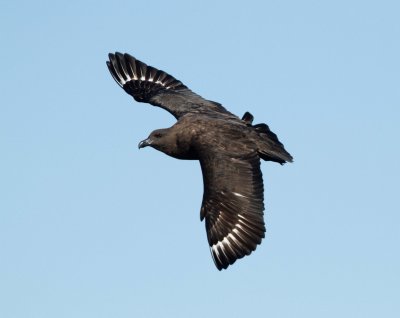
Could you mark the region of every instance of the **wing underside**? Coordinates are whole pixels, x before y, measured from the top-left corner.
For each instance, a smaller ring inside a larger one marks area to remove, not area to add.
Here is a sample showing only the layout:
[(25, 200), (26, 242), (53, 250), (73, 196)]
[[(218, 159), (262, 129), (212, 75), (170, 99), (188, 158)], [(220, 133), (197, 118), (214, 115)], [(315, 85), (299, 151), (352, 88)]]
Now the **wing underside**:
[(205, 219), (207, 235), (212, 256), (218, 270), (225, 269), (239, 259), (254, 251), (265, 235), (265, 228), (263, 216), (264, 205), (263, 200), (263, 184), (259, 158), (257, 154), (253, 153), (245, 156), (235, 157), (218, 156), (211, 158), (204, 158), (200, 160), (204, 179), (204, 194), (201, 212), (201, 219)]
[(194, 112), (205, 112), (210, 111), (228, 113), (220, 104), (207, 100), (196, 94), (186, 87), (183, 83), (167, 73), (163, 71), (147, 65), (128, 54), (117, 53), (113, 54), (109, 53), (109, 61), (107, 61), (107, 65), (112, 76), (117, 83), (122, 88), (137, 101), (151, 104), (162, 108), (168, 111), (178, 119), (187, 113)]

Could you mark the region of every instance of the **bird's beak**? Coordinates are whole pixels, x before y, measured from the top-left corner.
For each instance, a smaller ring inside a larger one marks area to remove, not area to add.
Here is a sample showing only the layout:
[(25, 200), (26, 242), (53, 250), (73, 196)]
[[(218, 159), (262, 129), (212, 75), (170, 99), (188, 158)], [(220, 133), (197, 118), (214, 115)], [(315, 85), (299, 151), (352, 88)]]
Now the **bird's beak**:
[(138, 148), (141, 149), (139, 148), (143, 148), (147, 146), (150, 146), (152, 142), (148, 137), (147, 139), (143, 140), (138, 144)]

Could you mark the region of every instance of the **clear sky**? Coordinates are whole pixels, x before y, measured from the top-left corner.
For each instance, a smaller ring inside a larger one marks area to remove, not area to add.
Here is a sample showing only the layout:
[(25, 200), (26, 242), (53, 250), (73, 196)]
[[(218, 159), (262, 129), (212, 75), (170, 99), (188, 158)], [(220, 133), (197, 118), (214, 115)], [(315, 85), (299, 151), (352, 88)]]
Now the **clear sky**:
[[(0, 89), (0, 318), (204, 317), (400, 317), (400, 206), (399, 202), (400, 154), (400, 5), (398, 1), (118, 1), (3, 1), (0, 5)], [(107, 54), (116, 50), (130, 53), (145, 62), (170, 73), (203, 97), (220, 102), (238, 116), (249, 110), (258, 122), (266, 122), (296, 159), (293, 164), (262, 163), (265, 191), (267, 236), (255, 253), (222, 272), (216, 270), (209, 251), (204, 226), (199, 217), (203, 186), (198, 162), (175, 160), (149, 148), (138, 151), (137, 144), (154, 129), (172, 126), (175, 118), (161, 109), (135, 102), (116, 85), (106, 67)]]

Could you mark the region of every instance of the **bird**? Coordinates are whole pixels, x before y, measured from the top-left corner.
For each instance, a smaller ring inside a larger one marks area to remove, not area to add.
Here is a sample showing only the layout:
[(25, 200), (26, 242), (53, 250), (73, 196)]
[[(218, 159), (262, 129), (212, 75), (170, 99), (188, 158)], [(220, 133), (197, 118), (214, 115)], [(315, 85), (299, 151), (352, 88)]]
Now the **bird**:
[(176, 123), (168, 128), (153, 130), (148, 137), (139, 143), (138, 148), (151, 147), (173, 158), (184, 160), (199, 160), (202, 172), (204, 189), (200, 213), (200, 220), (205, 222), (207, 237), (213, 261), (218, 270), (226, 269), (237, 260), (249, 255), (255, 250), (265, 236), (264, 207), (264, 190), (262, 174), (260, 166), (261, 159), (282, 164), (293, 161), (293, 157), (287, 152), (275, 133), (272, 132), (267, 124), (263, 123), (253, 125), (254, 116), (248, 111), (241, 118), (230, 112), (219, 103), (205, 99), (191, 90), (180, 81), (166, 72), (146, 64), (127, 53), (114, 52), (108, 55), (109, 59), (106, 63), (113, 78), (120, 87), (138, 102), (148, 103), (166, 110), (176, 118)]

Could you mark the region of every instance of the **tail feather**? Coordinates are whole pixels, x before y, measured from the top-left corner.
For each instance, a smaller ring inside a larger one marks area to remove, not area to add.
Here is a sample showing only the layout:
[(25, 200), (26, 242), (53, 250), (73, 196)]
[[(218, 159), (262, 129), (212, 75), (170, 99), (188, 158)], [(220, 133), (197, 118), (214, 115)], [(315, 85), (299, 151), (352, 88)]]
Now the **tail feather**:
[(293, 157), (285, 149), (283, 144), (279, 140), (276, 134), (270, 130), (269, 126), (264, 123), (260, 123), (262, 124), (257, 124), (253, 126), (255, 130), (261, 138), (259, 142), (259, 152), (260, 156), (263, 160), (270, 161), (279, 162), (277, 163), (283, 164), (287, 162), (293, 162)]
[(278, 145), (283, 146), (283, 145), (279, 140), (276, 134), (272, 132), (267, 124), (263, 123), (259, 124), (257, 124), (253, 126), (258, 133), (265, 134)]

